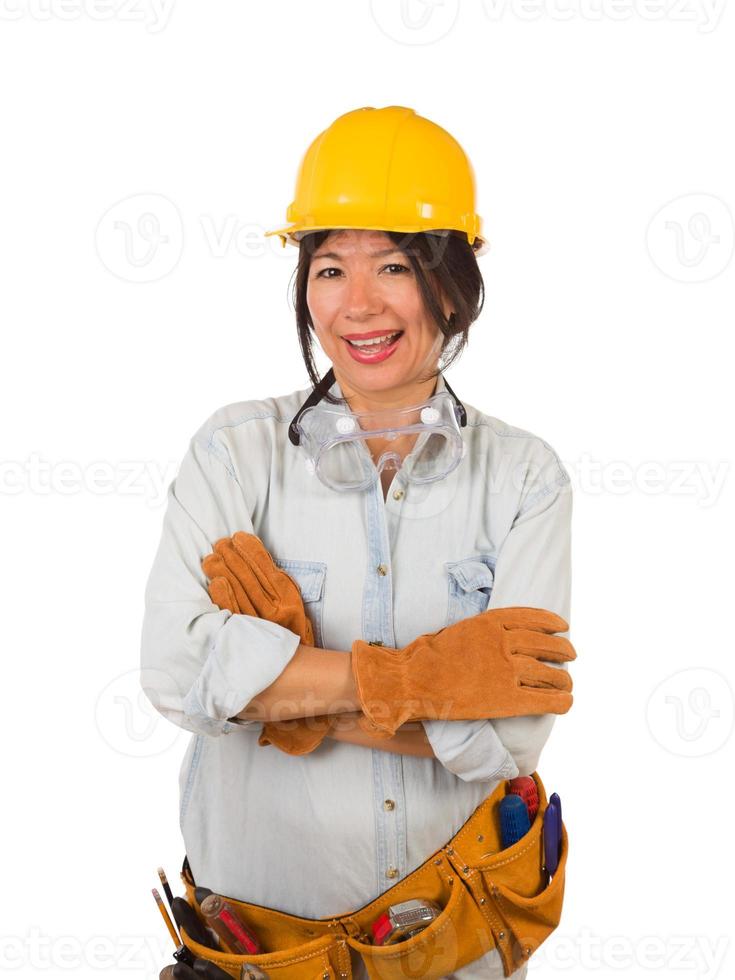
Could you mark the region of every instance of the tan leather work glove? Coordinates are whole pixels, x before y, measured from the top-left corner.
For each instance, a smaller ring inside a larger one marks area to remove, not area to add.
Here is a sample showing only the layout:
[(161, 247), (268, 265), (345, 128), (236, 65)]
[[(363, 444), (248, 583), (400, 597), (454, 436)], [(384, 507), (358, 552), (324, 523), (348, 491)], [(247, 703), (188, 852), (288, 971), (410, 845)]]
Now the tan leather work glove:
[[(267, 549), (256, 535), (240, 531), (231, 536), (219, 539), (214, 546), (214, 551), (202, 559), (201, 566), (210, 581), (208, 589), (210, 597), (215, 604), (232, 612), (250, 615), (265, 619), (283, 626), (300, 636), (303, 644), (314, 645), (312, 625), (305, 611), (299, 587), (285, 571), (277, 567)], [(296, 719), (280, 722), (266, 722), (258, 739), (261, 746), (272, 744), (288, 754), (300, 755), (309, 753), (320, 744), (332, 728), (332, 720), (328, 714), (307, 719)]]
[(269, 620), (285, 627), (300, 636), (305, 643), (313, 644), (313, 630), (305, 611), (299, 587), (285, 571), (277, 567), (267, 549), (256, 535), (238, 531), (231, 537), (223, 537), (215, 543), (213, 552), (202, 560), (202, 568), (210, 579), (210, 597), (213, 585), (215, 594), (224, 598), (230, 598), (230, 592), (224, 589), (224, 582), (228, 583), (238, 605), (238, 612)]
[(572, 705), (572, 680), (567, 671), (540, 662), (546, 660), (561, 663), (576, 659), (576, 652), (567, 638), (551, 635), (569, 629), (565, 619), (547, 610), (528, 607), (508, 607), (485, 611), (429, 634), (424, 634), (400, 650), (357, 640), (352, 645), (351, 664), (363, 712), (376, 727), (391, 737), (404, 722), (428, 718), (453, 719), (477, 719), (567, 712)]

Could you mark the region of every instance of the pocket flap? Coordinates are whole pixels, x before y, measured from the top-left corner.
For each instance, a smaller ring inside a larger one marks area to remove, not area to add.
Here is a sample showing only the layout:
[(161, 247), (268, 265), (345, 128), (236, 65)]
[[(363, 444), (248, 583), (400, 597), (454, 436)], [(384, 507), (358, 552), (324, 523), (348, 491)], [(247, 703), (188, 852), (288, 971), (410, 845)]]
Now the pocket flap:
[(463, 591), (473, 591), (484, 588), (492, 589), (494, 582), (494, 559), (477, 557), (462, 560), (458, 562), (448, 563), (447, 568), (448, 574), (453, 578)]
[(326, 564), (321, 562), (315, 562), (287, 559), (274, 558), (275, 564), (289, 574), (299, 586), (303, 601), (310, 602), (319, 600), (322, 596), (326, 572)]

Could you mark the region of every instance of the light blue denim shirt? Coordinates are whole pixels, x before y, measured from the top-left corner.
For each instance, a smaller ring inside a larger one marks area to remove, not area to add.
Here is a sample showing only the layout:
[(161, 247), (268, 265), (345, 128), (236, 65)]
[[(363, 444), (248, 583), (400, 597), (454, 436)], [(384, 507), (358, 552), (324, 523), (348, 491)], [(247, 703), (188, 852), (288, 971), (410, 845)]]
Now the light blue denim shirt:
[[(194, 435), (169, 491), (162, 535), (146, 587), (142, 643), (143, 688), (165, 718), (193, 733), (180, 770), (180, 827), (196, 882), (224, 894), (302, 916), (320, 918), (356, 910), (406, 876), (452, 836), (501, 780), (534, 771), (555, 715), (423, 723), (436, 758), (402, 755), (327, 739), (310, 755), (292, 756), (258, 742), (262, 722), (230, 720), (280, 675), (301, 642), (295, 633), (268, 621), (219, 609), (210, 600), (200, 562), (218, 539), (241, 529), (258, 535), (274, 559), (299, 585), (318, 648), (348, 651), (357, 637), (395, 647), (486, 609), (517, 605), (543, 607), (569, 619), (571, 491), (569, 476), (553, 449), (541, 439), (466, 405), (467, 425), (461, 431), (467, 450), (458, 467), (443, 480), (422, 486), (408, 484), (398, 470), (384, 499), (379, 480), (370, 491), (340, 493), (323, 486), (307, 465), (304, 452), (290, 443), (286, 429), (312, 388), (283, 396), (235, 403), (217, 410)], [(493, 949), (482, 975), (490, 977), (498, 955)], [(435, 391), (446, 390), (440, 374)], [(330, 390), (341, 396), (337, 381)]]

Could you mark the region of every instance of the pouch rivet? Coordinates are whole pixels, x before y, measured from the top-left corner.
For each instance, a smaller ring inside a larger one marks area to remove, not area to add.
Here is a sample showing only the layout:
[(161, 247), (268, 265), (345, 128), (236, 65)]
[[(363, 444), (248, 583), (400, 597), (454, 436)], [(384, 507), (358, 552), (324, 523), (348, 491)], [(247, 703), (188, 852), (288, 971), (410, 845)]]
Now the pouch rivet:
[(525, 954), (530, 956), (531, 954), (531, 948), (527, 946), (525, 952), (527, 953)]
[(453, 880), (454, 880), (452, 876), (451, 875), (448, 879), (448, 884), (451, 885), (453, 884)]
[(484, 836), (483, 834), (479, 834), (477, 837), (478, 842), (483, 842), (484, 840)]
[(499, 937), (500, 939), (504, 939), (505, 937), (505, 933), (506, 932), (503, 931), (499, 932)]
[(462, 870), (464, 872), (462, 873), (468, 874), (470, 870), (469, 866), (464, 866)]
[(452, 856), (454, 853), (454, 852), (453, 848), (449, 847), (446, 852), (448, 856)]
[(483, 896), (479, 901), (480, 904), (483, 905), (486, 903), (486, 900)]
[(442, 863), (442, 859), (441, 858), (437, 858), (434, 862), (435, 865), (439, 865)]

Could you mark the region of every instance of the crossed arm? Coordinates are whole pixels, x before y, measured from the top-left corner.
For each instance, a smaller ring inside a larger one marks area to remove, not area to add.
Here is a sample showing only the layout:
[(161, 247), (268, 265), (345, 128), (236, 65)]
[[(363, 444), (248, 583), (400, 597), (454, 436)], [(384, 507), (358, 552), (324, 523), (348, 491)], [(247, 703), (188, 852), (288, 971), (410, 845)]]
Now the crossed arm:
[(432, 758), (434, 753), (421, 722), (411, 722), (404, 725), (392, 737), (381, 739), (370, 738), (355, 722), (361, 710), (350, 664), (350, 653), (299, 644), (296, 652), (282, 672), (272, 684), (257, 695), (236, 717), (243, 720), (284, 721), (296, 718), (306, 718), (324, 714), (339, 715), (340, 719), (327, 737), (380, 750)]
[[(274, 720), (329, 714), (345, 715), (342, 723), (328, 737), (398, 753), (437, 758), (452, 771), (479, 772), (485, 760), (503, 751), (507, 757), (503, 765), (511, 763), (520, 771), (529, 772), (536, 768), (538, 757), (552, 727), (555, 715), (523, 716), (462, 722), (459, 731), (451, 731), (461, 724), (431, 722), (405, 725), (391, 738), (378, 741), (366, 736), (353, 720), (360, 707), (351, 670), (349, 652), (300, 645), (292, 659), (275, 681), (248, 704), (238, 717), (247, 719)], [(571, 498), (567, 482), (560, 477), (558, 485), (548, 492), (538, 492), (518, 515), (501, 548), (496, 564), (494, 588), (488, 608), (521, 605), (552, 610), (569, 620)]]
[[(316, 716), (321, 712), (312, 694), (317, 691), (330, 710), (354, 722), (357, 706), (347, 652), (299, 645), (295, 654), (290, 633), (250, 616), (230, 617), (210, 601), (200, 565), (215, 540), (230, 534), (233, 526), (255, 533), (242, 508), (243, 487), (235, 482), (225, 448), (215, 452), (211, 433), (203, 429), (193, 438), (174, 482), (170, 485), (162, 535), (146, 586), (140, 667), (157, 680), (143, 687), (157, 711), (172, 722), (197, 735), (218, 736), (229, 731), (228, 721), (244, 702), (244, 691), (252, 699), (236, 718), (255, 721)], [(561, 466), (541, 467), (532, 486), (524, 490), (518, 513), (499, 550), (490, 608), (525, 605), (552, 610), (568, 620), (571, 498), (564, 490)], [(427, 721), (402, 727), (391, 740), (370, 741), (371, 747), (435, 758), (463, 779), (487, 778), (509, 764), (501, 758), (504, 751), (525, 772), (533, 771), (555, 716), (519, 717), (456, 722)], [(365, 738), (357, 725), (345, 731), (341, 725), (329, 737), (364, 744)], [(255, 494), (248, 484), (246, 504), (252, 514), (255, 508)], [(253, 655), (252, 663), (241, 655), (245, 648)], [(290, 714), (283, 708), (290, 701)]]

